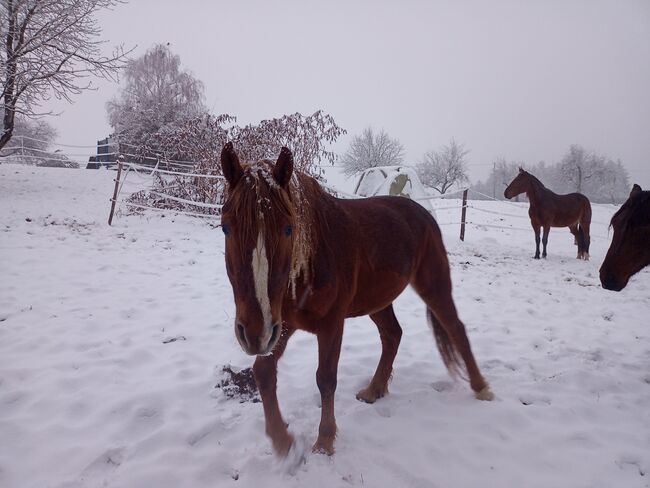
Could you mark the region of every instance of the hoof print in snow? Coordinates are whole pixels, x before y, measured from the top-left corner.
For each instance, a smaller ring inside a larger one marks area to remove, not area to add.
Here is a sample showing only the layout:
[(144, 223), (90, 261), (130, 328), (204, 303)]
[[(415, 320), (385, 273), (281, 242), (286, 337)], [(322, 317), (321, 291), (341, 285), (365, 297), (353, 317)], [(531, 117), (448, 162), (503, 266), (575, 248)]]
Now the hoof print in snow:
[(452, 382), (446, 381), (437, 381), (431, 384), (434, 390), (440, 393), (447, 392), (452, 390), (454, 386)]
[(185, 341), (187, 337), (183, 336), (176, 336), (174, 337), (169, 337), (163, 340), (162, 342), (163, 344), (167, 344), (178, 341)]
[(522, 405), (527, 406), (533, 405), (540, 406), (547, 406), (551, 405), (551, 401), (548, 397), (530, 396), (525, 396), (518, 398)]
[(221, 371), (222, 378), (215, 386), (215, 388), (221, 389), (228, 398), (236, 399), (241, 403), (248, 402), (257, 403), (261, 401), (258, 392), (254, 378), (252, 368), (245, 368), (240, 370), (234, 369), (229, 365), (224, 365)]

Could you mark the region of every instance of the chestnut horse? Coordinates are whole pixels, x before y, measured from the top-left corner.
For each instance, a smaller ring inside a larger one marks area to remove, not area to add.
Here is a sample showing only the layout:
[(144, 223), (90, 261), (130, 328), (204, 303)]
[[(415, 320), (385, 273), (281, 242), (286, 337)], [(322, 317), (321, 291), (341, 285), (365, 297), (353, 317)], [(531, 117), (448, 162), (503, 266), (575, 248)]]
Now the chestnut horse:
[(295, 330), (300, 329), (316, 334), (318, 344), (318, 364), (316, 379), (322, 401), (320, 426), (313, 451), (333, 454), (336, 429), (334, 403), (338, 364), (345, 318), (369, 314), (379, 330), (382, 352), (376, 371), (368, 386), (357, 393), (357, 399), (371, 403), (386, 394), (402, 332), (391, 305), (393, 301), (410, 283), (425, 302), (439, 351), (450, 373), (467, 373), (476, 398), (490, 400), (492, 394), (474, 359), (463, 323), (459, 319), (453, 300), (449, 264), (439, 228), (432, 216), (420, 205), (407, 198), (386, 196), (363, 199), (339, 199), (327, 194), (313, 178), (293, 171), (293, 156), (289, 149), (283, 147), (276, 163), (266, 160), (251, 164), (241, 164), (232, 144), (228, 142), (221, 152), (221, 164), (227, 183), (227, 196), (222, 211), (222, 229), (225, 235), (225, 257), (227, 273), (233, 289), (236, 311), (234, 329), (235, 335), (245, 353), (256, 356), (253, 372), (262, 399), (267, 433), (277, 454), (286, 457), (294, 442), (281, 415), (276, 394), (277, 364)]
[(614, 231), (613, 239), (606, 256), (600, 269), (600, 278), (602, 286), (608, 290), (621, 291), (627, 284), (631, 276), (650, 264), (650, 191), (643, 191), (639, 185), (635, 184), (628, 199), (612, 217), (610, 225)]
[(540, 259), (540, 228), (543, 228), (542, 242), (543, 246), (542, 258), (547, 258), (547, 244), (550, 227), (569, 227), (570, 231), (574, 236), (578, 248), (577, 259), (589, 260), (591, 209), (590, 202), (587, 197), (579, 193), (559, 195), (546, 188), (536, 177), (519, 167), (519, 173), (508, 186), (504, 192), (504, 196), (509, 199), (526, 192), (530, 205), (529, 214), (535, 235), (536, 250), (534, 258)]

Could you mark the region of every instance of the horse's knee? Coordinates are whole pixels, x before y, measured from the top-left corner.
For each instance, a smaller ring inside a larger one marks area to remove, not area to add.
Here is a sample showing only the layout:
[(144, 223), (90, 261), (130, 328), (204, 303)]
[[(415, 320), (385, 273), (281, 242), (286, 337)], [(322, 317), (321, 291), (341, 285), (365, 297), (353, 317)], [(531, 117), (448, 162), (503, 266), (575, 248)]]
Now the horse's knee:
[(321, 396), (326, 397), (334, 394), (337, 386), (337, 376), (335, 371), (322, 370), (319, 368), (316, 374), (316, 380)]
[(258, 357), (253, 366), (253, 375), (257, 385), (258, 390), (262, 391), (276, 387), (277, 379), (276, 365), (269, 358), (263, 357)]

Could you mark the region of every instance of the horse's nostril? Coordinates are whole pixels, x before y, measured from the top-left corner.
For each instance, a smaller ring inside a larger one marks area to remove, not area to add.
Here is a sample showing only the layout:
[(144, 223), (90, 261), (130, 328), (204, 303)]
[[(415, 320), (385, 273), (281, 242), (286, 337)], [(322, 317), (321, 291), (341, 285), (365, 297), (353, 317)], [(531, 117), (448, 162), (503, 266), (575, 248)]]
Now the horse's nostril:
[(249, 343), (247, 339), (245, 330), (244, 326), (240, 323), (237, 323), (236, 328), (237, 332), (240, 342), (248, 347)]

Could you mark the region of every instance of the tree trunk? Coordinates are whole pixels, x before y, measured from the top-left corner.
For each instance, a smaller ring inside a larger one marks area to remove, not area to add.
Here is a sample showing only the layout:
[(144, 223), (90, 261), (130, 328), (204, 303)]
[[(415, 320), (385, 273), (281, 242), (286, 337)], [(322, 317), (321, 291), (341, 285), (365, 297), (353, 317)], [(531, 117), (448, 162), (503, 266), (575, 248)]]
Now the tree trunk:
[(14, 128), (15, 110), (16, 100), (14, 96), (15, 88), (15, 80), (17, 64), (14, 55), (14, 37), (17, 19), (12, 0), (8, 0), (7, 6), (9, 22), (6, 37), (6, 83), (4, 87), (4, 100), (3, 129), (0, 135), (0, 151), (11, 139)]

